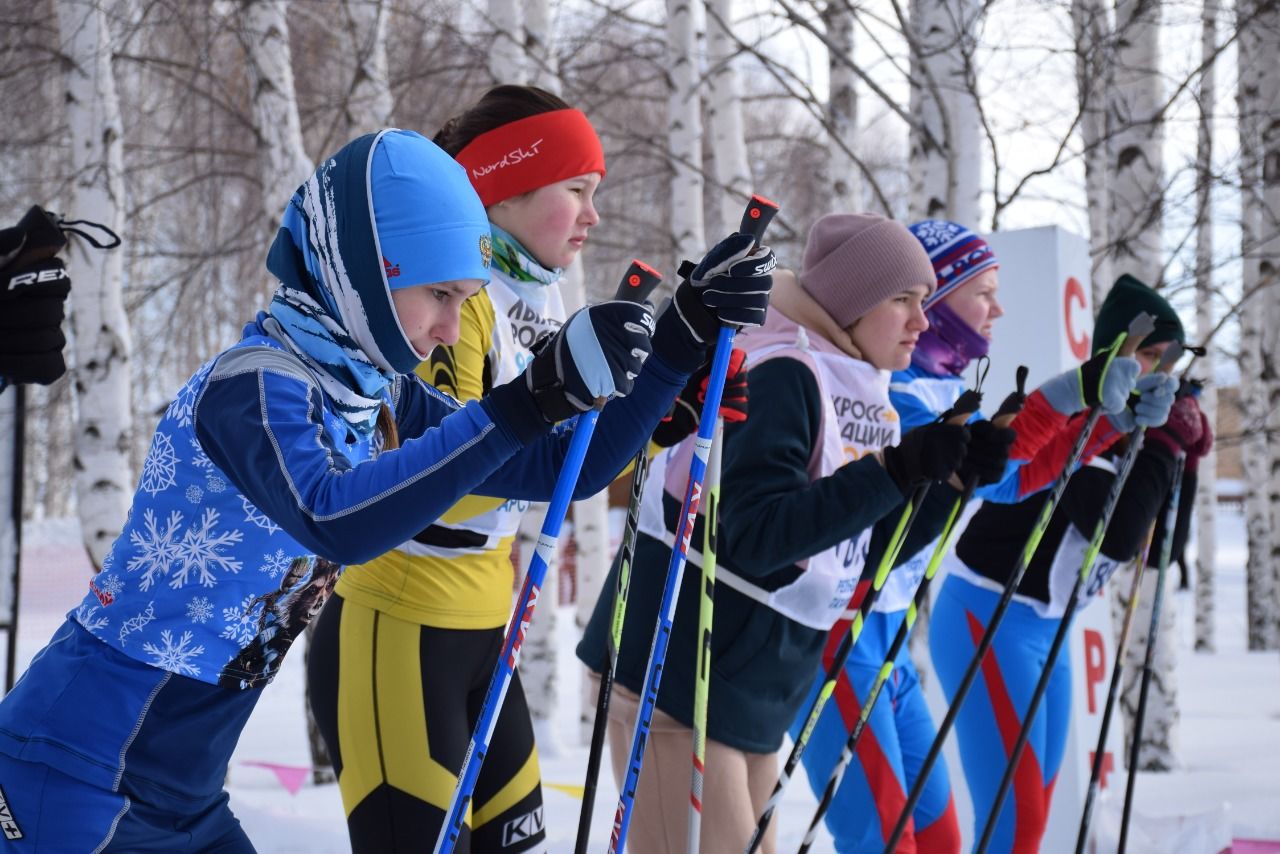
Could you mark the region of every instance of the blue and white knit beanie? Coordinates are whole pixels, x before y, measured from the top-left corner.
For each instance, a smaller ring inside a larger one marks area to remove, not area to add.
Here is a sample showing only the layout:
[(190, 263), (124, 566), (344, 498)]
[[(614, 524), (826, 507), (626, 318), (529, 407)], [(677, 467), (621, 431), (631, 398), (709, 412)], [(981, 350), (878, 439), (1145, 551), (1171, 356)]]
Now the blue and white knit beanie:
[(924, 220), (908, 226), (910, 230), (927, 251), (937, 279), (937, 289), (924, 304), (925, 310), (944, 299), (952, 292), (987, 269), (997, 268), (999, 264), (991, 248), (984, 239), (966, 227), (947, 220)]

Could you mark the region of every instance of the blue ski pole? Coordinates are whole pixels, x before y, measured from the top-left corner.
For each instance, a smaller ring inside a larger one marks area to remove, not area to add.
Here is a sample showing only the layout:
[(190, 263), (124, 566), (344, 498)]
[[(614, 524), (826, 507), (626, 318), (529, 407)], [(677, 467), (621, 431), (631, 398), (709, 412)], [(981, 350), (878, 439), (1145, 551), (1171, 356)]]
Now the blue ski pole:
[[(620, 854), (624, 849), (649, 730), (654, 711), (677, 600), (702, 490), (702, 486), (736, 330), (724, 325), (719, 332), (691, 462), (689, 479), (680, 515), (680, 528), (674, 543), (650, 653), (628, 761), (627, 773), (621, 790), (610, 841), (609, 854)], [(776, 204), (758, 196), (753, 196), (743, 217), (739, 231), (753, 236), (757, 244), (778, 209)]]
[[(560, 532), (599, 414), (598, 408), (583, 412), (578, 418), (560, 474), (557, 480), (517, 603), (510, 620), (496, 670), (492, 678), (466, 752), (444, 825), (434, 847), (435, 854), (449, 854), (457, 844), (479, 774), (501, 709), (511, 682), (548, 567), (549, 559), (556, 549)], [(639, 261), (633, 261), (617, 291), (616, 299), (642, 303), (660, 280), (660, 276)]]

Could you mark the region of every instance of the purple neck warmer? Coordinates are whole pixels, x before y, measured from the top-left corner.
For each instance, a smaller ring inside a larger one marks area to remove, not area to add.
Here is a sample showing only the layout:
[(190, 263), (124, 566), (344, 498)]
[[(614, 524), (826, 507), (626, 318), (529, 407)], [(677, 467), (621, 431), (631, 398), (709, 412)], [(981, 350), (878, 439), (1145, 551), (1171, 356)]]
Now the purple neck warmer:
[(912, 357), (913, 365), (932, 374), (960, 376), (971, 361), (986, 355), (989, 348), (989, 341), (968, 325), (943, 301), (929, 308), (926, 313), (930, 326), (920, 337)]

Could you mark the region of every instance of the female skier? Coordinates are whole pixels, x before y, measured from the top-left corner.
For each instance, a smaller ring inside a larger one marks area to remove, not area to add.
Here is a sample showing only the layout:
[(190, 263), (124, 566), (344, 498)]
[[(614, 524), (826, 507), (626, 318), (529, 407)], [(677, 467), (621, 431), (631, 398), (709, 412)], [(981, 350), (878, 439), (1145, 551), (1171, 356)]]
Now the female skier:
[[(903, 225), (874, 215), (830, 215), (819, 220), (809, 233), (800, 276), (780, 271), (778, 298), (765, 326), (741, 338), (748, 355), (752, 415), (724, 432), (721, 520), (709, 695), (702, 851), (742, 851), (777, 777), (775, 754), (809, 689), (827, 631), (845, 610), (872, 542), (885, 537), (906, 497), (920, 482), (949, 479), (966, 457), (967, 428), (942, 423), (925, 426), (900, 440), (897, 416), (889, 401), (889, 371), (907, 367), (919, 336), (928, 327), (921, 306), (935, 289), (935, 277), (926, 253)], [(699, 578), (691, 572), (684, 578), (631, 823), (630, 845), (644, 854), (682, 850), (686, 842)], [(665, 524), (646, 528), (639, 537), (610, 714), (609, 735), (615, 778), (622, 781), (667, 560), (677, 525), (689, 450), (687, 442), (669, 465), (667, 482), (660, 485)], [(610, 601), (601, 596), (578, 649), (578, 656), (597, 674), (605, 668)], [(951, 486), (939, 486), (916, 528), (916, 547), (936, 534)]]
[[(1169, 492), (1177, 451), (1197, 448), (1203, 428), (1193, 397), (1180, 400), (1170, 416), (1176, 382), (1169, 375), (1149, 373), (1171, 341), (1183, 342), (1183, 329), (1175, 312), (1161, 296), (1128, 274), (1119, 279), (1101, 306), (1094, 332), (1095, 353), (1105, 349), (1140, 311), (1155, 315), (1156, 326), (1136, 354), (1142, 376), (1135, 385), (1140, 393), (1132, 409), (1113, 405), (1091, 442), (1090, 462), (1073, 475), (996, 634), (977, 683), (964, 702), (956, 723), (963, 769), (975, 811), (975, 837), (984, 824), (1052, 640), (1112, 482), (1124, 435), (1140, 424), (1151, 428), (1122, 492), (1083, 595), (1095, 595), (1118, 565), (1133, 558)], [(969, 523), (948, 563), (949, 574), (935, 602), (930, 631), (930, 649), (943, 693), (952, 698), (1048, 495), (1042, 492), (1013, 504), (985, 502)], [(1070, 657), (1062, 654), (1056, 662), (1053, 676), (1015, 773), (1014, 785), (999, 815), (990, 851), (1031, 853), (1039, 849), (1068, 730), (1070, 709)], [(1069, 446), (1077, 438), (1083, 419), (1082, 376), (1106, 357), (1104, 352), (1086, 365), (1043, 384), (1013, 423), (1018, 430), (1012, 457), (1030, 461), (1025, 468), (1046, 468), (1046, 457), (1061, 469), (1054, 447)]]
[[(511, 545), (527, 501), (468, 496), (433, 523), (376, 560), (347, 569), (317, 627), (308, 668), (313, 709), (337, 770), (353, 849), (358, 852), (418, 851), (439, 835), (472, 730), (501, 649), (513, 593)], [(463, 165), (487, 211), (492, 233), (493, 267), (490, 285), (463, 304), (458, 339), (437, 347), (417, 373), (461, 401), (477, 399), (521, 373), (533, 356), (536, 340), (559, 329), (566, 318), (559, 282), (599, 220), (592, 198), (605, 173), (604, 149), (587, 118), (556, 96), (531, 86), (498, 86), (444, 126), (434, 140)], [(540, 776), (530, 716), (517, 671), (498, 718), (476, 786), (469, 830), (471, 850), (519, 852), (544, 845)]]
[(487, 282), (492, 252), (489, 223), (462, 167), (417, 133), (391, 130), (358, 138), (324, 162), (291, 199), (266, 264), (280, 284), (268, 309), (245, 327), (242, 340), (203, 365), (179, 392), (157, 426), (129, 517), (89, 592), (0, 706), (0, 770), (13, 850), (252, 851), (221, 789), (238, 735), (300, 625), (316, 613), (340, 565), (367, 560), (411, 536), (468, 492), (532, 500), (550, 495), (569, 435), (550, 428), (599, 397), (628, 396), (605, 410), (578, 488), (584, 495), (605, 485), (643, 443), (704, 352), (678, 317), (658, 322), (647, 367), (643, 368), (653, 321), (642, 306), (610, 302), (575, 315), (516, 379), (496, 387), (483, 400), (462, 405), (410, 375), (431, 349), (456, 338), (459, 306)]
[[(893, 373), (889, 395), (904, 434), (933, 423), (957, 402), (966, 385), (963, 375), (970, 362), (987, 354), (994, 321), (1004, 314), (998, 300), (998, 262), (988, 243), (966, 227), (948, 221), (928, 220), (909, 226), (929, 256), (938, 287), (923, 305), (929, 326), (921, 334), (908, 367)], [(937, 732), (906, 645), (895, 659), (893, 672), (870, 715), (857, 750), (825, 817), (838, 852), (881, 851), (918, 774), (920, 764)], [(934, 544), (929, 544), (903, 563), (890, 574), (851, 651), (832, 697), (812, 734), (803, 761), (813, 790), (821, 795), (849, 734), (855, 725), (923, 575)], [(906, 851), (957, 852), (960, 846), (959, 830), (945, 764), (933, 771), (913, 815), (912, 830), (903, 838)], [(968, 425), (971, 437), (965, 463), (988, 484), (1003, 478), (1013, 433), (975, 415)], [(833, 626), (824, 653), (824, 671), (849, 629), (852, 611)], [(791, 728), (794, 737), (808, 715), (807, 705)], [(854, 612), (861, 596), (851, 603)]]

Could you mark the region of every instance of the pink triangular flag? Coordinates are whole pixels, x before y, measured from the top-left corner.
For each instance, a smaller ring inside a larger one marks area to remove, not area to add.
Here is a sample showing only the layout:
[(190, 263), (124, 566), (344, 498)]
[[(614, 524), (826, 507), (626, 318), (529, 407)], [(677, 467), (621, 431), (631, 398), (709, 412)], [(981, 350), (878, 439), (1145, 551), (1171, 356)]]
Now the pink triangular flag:
[(240, 764), (268, 769), (273, 772), (281, 784), (290, 794), (295, 796), (313, 770), (307, 766), (297, 766), (261, 761), (255, 761), (249, 760)]

